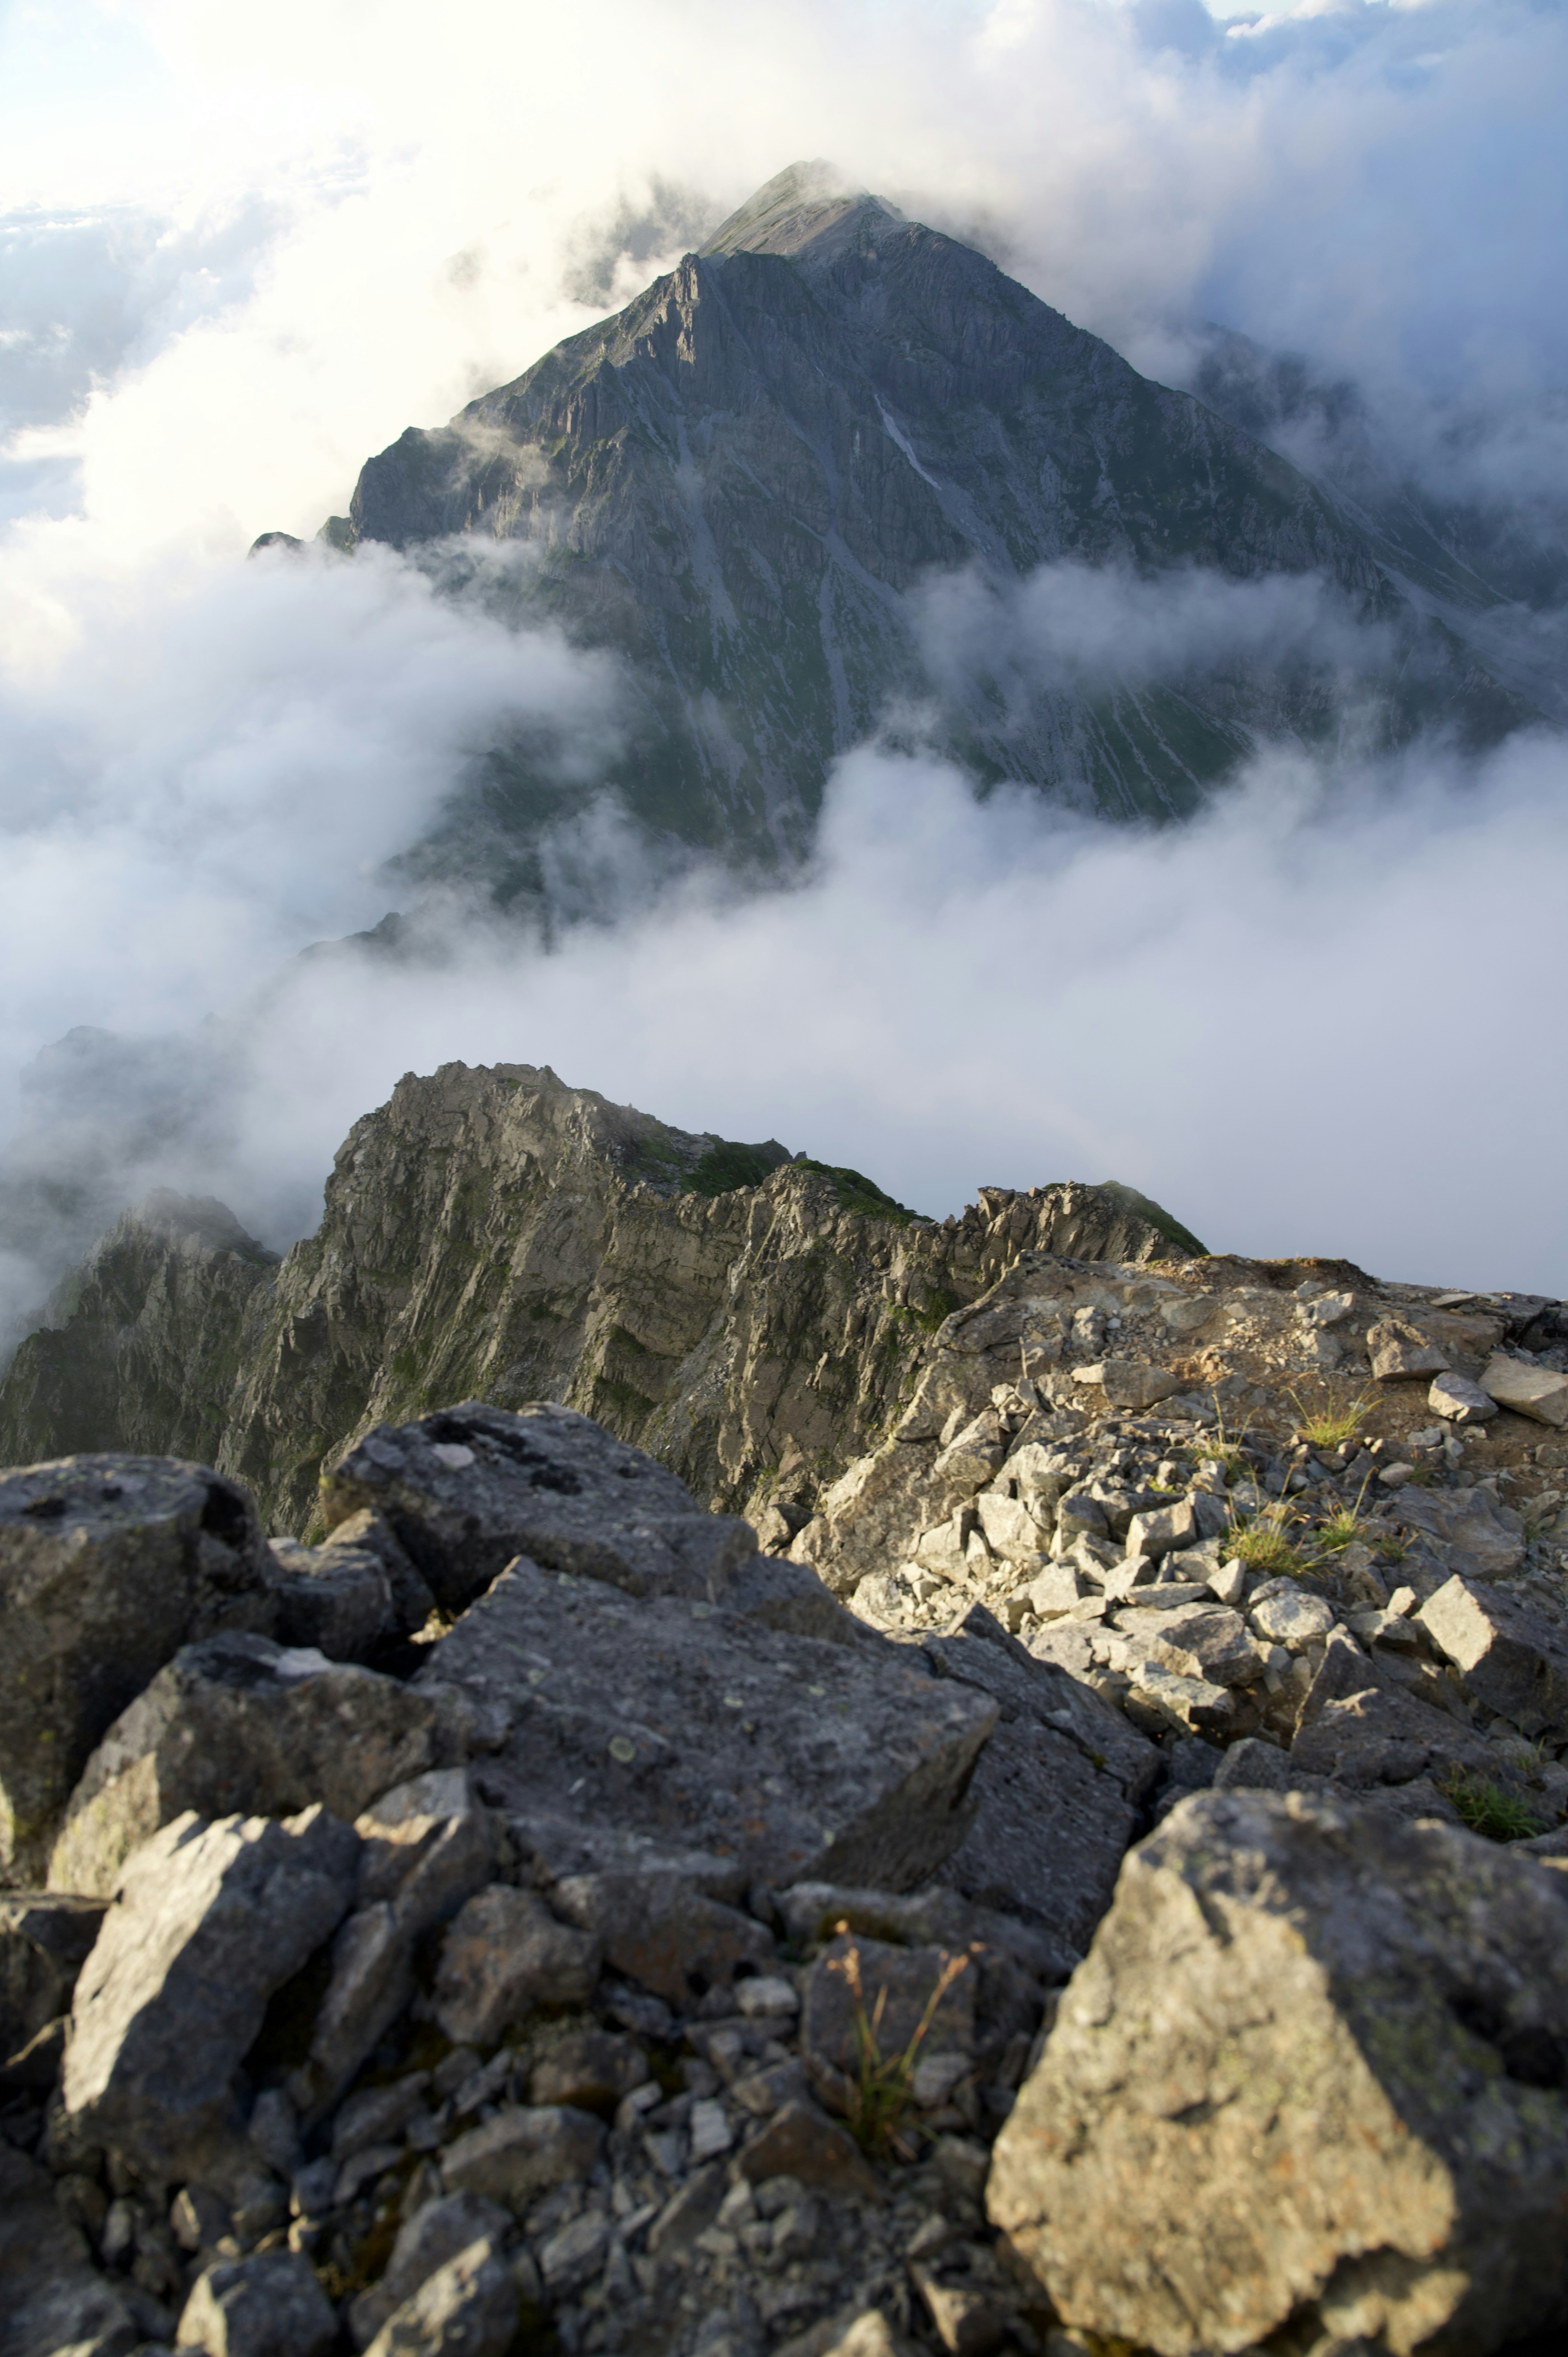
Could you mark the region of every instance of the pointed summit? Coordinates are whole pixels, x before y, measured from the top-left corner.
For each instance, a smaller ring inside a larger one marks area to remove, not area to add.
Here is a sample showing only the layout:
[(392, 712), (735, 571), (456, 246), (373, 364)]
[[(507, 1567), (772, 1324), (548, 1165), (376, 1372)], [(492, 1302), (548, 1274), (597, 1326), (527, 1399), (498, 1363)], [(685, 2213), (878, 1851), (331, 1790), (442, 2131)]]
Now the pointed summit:
[(704, 255), (720, 256), (744, 252), (769, 253), (796, 259), (825, 259), (867, 233), (874, 243), (880, 230), (902, 223), (905, 218), (898, 210), (865, 190), (854, 187), (841, 171), (823, 159), (794, 163), (770, 179), (723, 223), (701, 251)]

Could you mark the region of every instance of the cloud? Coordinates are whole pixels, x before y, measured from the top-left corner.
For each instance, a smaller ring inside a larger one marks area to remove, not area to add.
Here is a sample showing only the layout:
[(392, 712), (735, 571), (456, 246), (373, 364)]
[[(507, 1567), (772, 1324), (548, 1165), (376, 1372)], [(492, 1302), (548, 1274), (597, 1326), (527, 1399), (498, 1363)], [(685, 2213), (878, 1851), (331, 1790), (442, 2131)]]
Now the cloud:
[(567, 1079), (694, 1129), (764, 1137), (865, 1169), (904, 1200), (938, 1217), (972, 1199), (975, 1186), (1118, 1176), (1157, 1196), (1217, 1248), (1348, 1254), (1383, 1275), (1568, 1292), (1560, 1199), (1568, 1112), (1545, 1057), (1560, 954), (1548, 912), (1568, 888), (1568, 758), (1559, 738), (1517, 738), (1477, 768), (1428, 756), (1350, 773), (1274, 754), (1188, 826), (1147, 833), (1072, 819), (1016, 791), (979, 802), (952, 769), (865, 749), (843, 762), (830, 794), (816, 872), (800, 887), (742, 901), (713, 877), (687, 877), (632, 920), (575, 931), (553, 951), (457, 934), (445, 966), (405, 966), (343, 955), (290, 969), (250, 1036), (231, 1145), (197, 1175), (283, 1243), (349, 1124), (407, 1071), (448, 1060), (549, 1062)]

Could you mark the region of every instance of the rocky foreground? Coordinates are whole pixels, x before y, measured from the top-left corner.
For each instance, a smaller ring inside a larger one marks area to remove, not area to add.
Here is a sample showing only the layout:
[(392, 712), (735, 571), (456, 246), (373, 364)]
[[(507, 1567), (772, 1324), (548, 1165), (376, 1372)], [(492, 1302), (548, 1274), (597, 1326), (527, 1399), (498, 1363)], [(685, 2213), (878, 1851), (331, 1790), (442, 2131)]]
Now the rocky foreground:
[(538, 2349), (739, 2357), (1093, 2351), (1479, 2353), (1562, 2323), (1568, 2289), (1568, 1331), (1561, 1304), (1374, 1285), (1355, 1272), (1198, 1260), (1089, 1261), (1027, 1248), (922, 1341), (887, 1437), (832, 1479), (778, 1469), (749, 1519), (704, 1512), (667, 1468), (570, 1407), (465, 1404), (373, 1426), (324, 1469), (317, 1546), (265, 1535), (245, 1488), (192, 1461), (104, 1451), (0, 1476), (0, 2350), (256, 2357)]

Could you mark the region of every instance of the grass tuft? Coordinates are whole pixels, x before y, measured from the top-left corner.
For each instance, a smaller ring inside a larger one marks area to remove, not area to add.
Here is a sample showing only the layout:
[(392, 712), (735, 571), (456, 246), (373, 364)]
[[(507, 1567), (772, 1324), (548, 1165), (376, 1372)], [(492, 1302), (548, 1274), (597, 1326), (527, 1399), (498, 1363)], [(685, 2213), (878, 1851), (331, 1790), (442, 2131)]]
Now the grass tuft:
[(1304, 1439), (1318, 1449), (1338, 1450), (1358, 1433), (1372, 1399), (1369, 1394), (1363, 1394), (1347, 1406), (1336, 1408), (1332, 1403), (1332, 1394), (1325, 1390), (1315, 1407), (1308, 1407), (1295, 1392), (1287, 1393), (1297, 1411), (1299, 1432)]
[(1536, 1835), (1546, 1829), (1535, 1812), (1523, 1800), (1489, 1779), (1455, 1770), (1438, 1785), (1468, 1829), (1494, 1842), (1506, 1843)]
[[(875, 2003), (868, 2007), (863, 1984), (859, 1947), (852, 1943), (843, 1957), (830, 1961), (828, 1969), (843, 1973), (850, 1991), (856, 2050), (855, 2077), (848, 2088), (848, 2118), (854, 2135), (868, 2155), (890, 2153), (906, 2159), (915, 2158), (901, 2131), (912, 2100), (912, 2085), (918, 2050), (931, 2027), (941, 1998), (971, 1961), (966, 1953), (950, 1954), (943, 1964), (911, 2038), (901, 2052), (883, 2057), (878, 2038), (886, 1997), (886, 1986), (878, 1991)], [(848, 1938), (850, 1928), (846, 1920), (836, 1925), (836, 1935)]]

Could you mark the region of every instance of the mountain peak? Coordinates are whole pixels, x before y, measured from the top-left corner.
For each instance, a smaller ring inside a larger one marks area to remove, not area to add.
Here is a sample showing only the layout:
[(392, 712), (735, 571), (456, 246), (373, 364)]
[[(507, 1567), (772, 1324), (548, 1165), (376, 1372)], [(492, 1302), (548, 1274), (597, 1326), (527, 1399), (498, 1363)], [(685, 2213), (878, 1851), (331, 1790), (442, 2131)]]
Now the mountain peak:
[(704, 255), (725, 255), (744, 252), (823, 259), (868, 231), (874, 239), (883, 227), (901, 223), (905, 216), (886, 201), (850, 183), (838, 168), (822, 158), (794, 163), (769, 180), (731, 215), (701, 250)]

